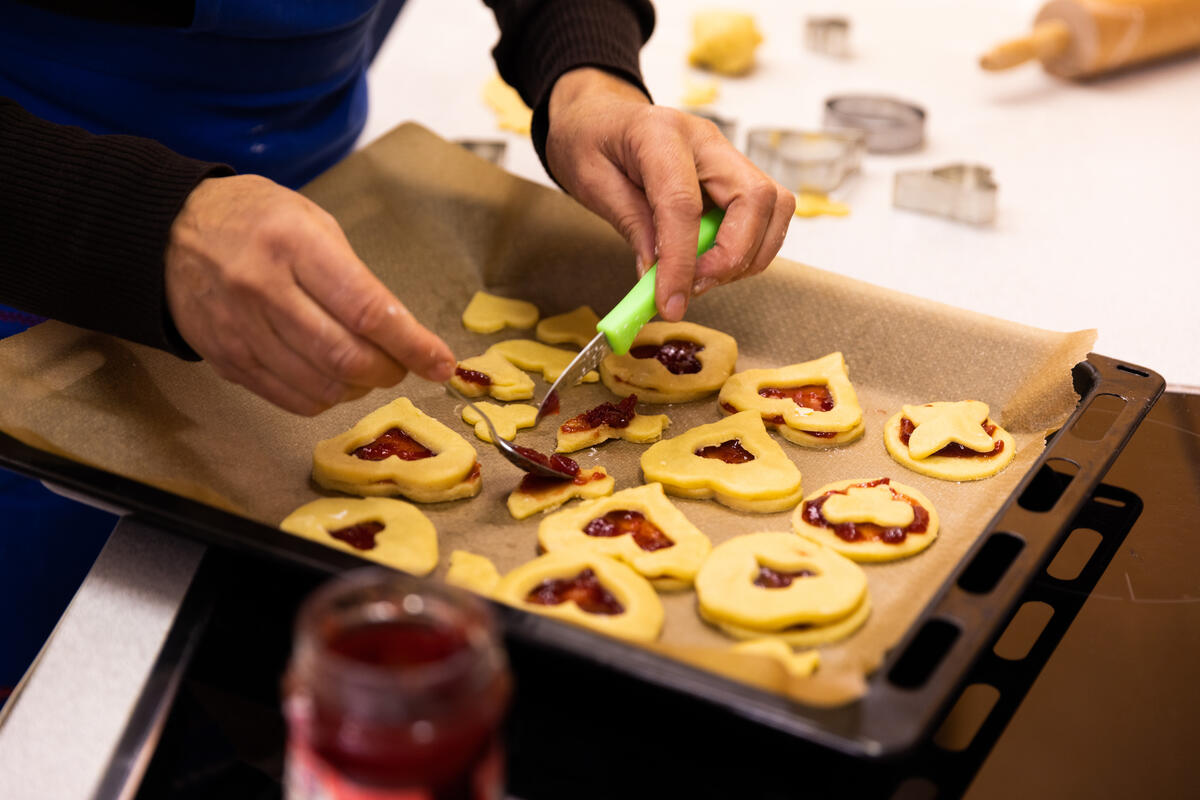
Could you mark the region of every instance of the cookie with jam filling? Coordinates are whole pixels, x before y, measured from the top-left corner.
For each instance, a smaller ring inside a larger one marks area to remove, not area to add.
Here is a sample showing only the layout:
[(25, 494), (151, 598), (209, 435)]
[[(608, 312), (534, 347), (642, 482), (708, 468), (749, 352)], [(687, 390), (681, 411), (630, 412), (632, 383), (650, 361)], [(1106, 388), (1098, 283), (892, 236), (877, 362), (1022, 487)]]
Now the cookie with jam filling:
[(600, 365), (600, 379), (608, 389), (619, 396), (635, 393), (646, 403), (680, 403), (695, 400), (717, 391), (733, 372), (737, 357), (737, 344), (733, 337), (720, 331), (689, 322), (659, 322), (647, 323), (638, 333), (628, 353), (619, 356), (611, 353)]
[(436, 529), (426, 515), (410, 503), (390, 498), (323, 498), (308, 503), (294, 510), (278, 525), (283, 531), (416, 575), (427, 575), (435, 569), (438, 561), (438, 547)]
[(849, 479), (826, 485), (806, 498), (793, 512), (792, 525), (796, 533), (819, 542), (855, 561), (866, 562), (889, 561), (913, 555), (927, 548), (939, 534), (939, 517), (931, 501), (917, 489), (885, 477), (877, 479)]
[(488, 395), (501, 401), (511, 401), (531, 399), (534, 392), (534, 382), (528, 375), (499, 353), (490, 349), (481, 355), (468, 358), (458, 363), (455, 373), (449, 380), (450, 385), (467, 397), (474, 398)]
[(637, 396), (632, 394), (616, 404), (607, 402), (563, 422), (558, 428), (556, 451), (561, 453), (572, 452), (594, 446), (608, 440), (617, 438), (640, 444), (658, 442), (670, 421), (668, 415), (642, 415), (635, 411)]
[(1015, 457), (1016, 447), (1014, 438), (990, 418), (988, 404), (973, 400), (954, 402), (937, 402), (920, 405), (906, 405), (884, 425), (884, 444), (891, 457), (905, 467), (921, 474), (948, 481), (967, 481), (987, 478), (1003, 470)]

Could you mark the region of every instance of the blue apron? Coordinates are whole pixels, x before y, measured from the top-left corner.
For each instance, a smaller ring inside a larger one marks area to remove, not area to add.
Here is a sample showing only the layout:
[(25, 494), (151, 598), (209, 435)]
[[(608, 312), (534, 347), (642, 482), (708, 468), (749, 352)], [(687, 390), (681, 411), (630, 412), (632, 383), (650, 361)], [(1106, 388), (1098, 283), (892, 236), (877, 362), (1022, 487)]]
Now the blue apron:
[[(64, 16), (8, 0), (0, 0), (0, 95), (14, 99), (32, 113), (53, 122), (76, 125), (97, 134), (122, 133), (154, 138), (185, 156), (229, 164), (241, 173), (258, 173), (295, 189), (349, 153), (365, 122), (367, 107), (366, 70), (401, 8), (404, 0), (197, 0), (192, 24), (185, 28), (125, 25)], [(116, 522), (111, 515), (55, 496), (34, 482), (0, 470), (0, 607), (9, 610), (0, 616), (0, 703), (4, 688), (15, 684), (57, 620)], [(17, 332), (38, 320), (0, 305), (0, 338)]]

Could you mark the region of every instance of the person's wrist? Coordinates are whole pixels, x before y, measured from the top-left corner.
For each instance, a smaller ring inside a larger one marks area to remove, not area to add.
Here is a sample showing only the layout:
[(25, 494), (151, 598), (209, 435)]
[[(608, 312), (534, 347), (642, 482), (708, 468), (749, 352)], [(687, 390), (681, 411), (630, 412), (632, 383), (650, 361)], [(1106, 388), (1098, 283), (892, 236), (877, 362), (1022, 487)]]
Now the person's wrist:
[(565, 72), (556, 80), (550, 93), (548, 111), (552, 121), (557, 112), (561, 112), (584, 98), (599, 95), (641, 103), (650, 104), (650, 100), (638, 87), (623, 79), (604, 70), (593, 67), (580, 67)]

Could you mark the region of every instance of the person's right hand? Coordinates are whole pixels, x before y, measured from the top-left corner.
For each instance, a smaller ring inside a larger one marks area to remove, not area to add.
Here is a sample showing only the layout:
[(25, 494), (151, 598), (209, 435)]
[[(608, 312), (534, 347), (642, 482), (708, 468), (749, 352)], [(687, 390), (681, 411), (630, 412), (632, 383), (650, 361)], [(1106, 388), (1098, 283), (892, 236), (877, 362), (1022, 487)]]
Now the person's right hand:
[(446, 381), (455, 371), (455, 358), (446, 344), (420, 323), (356, 256), (336, 220), (310, 200), (265, 178), (247, 175), (204, 180), (193, 190), (173, 224), (165, 258), (165, 284), (169, 310), (183, 339), (220, 374), (291, 412), (312, 416), (342, 401), (357, 398), (374, 388), (393, 386), (410, 370), (432, 381)]

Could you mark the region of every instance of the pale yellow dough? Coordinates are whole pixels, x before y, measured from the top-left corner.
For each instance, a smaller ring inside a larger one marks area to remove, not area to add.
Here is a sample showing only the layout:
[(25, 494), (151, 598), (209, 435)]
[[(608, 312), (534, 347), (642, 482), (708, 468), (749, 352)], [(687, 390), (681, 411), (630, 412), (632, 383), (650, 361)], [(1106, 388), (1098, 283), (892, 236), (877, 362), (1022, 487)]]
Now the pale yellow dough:
[(550, 487), (531, 494), (515, 489), (508, 495), (507, 506), (510, 514), (516, 519), (524, 519), (537, 513), (552, 510), (577, 497), (587, 499), (601, 497), (612, 493), (616, 481), (607, 474), (604, 468), (599, 466), (589, 469), (581, 469), (579, 474), (580, 478), (590, 478), (598, 473), (604, 477), (578, 484), (573, 481)]
[(703, 349), (695, 355), (701, 365), (700, 371), (692, 374), (673, 374), (655, 358), (635, 358), (630, 354), (620, 355), (610, 354), (600, 365), (600, 378), (609, 390), (623, 398), (633, 391), (643, 403), (680, 403), (695, 400), (717, 391), (732, 373), (737, 360), (737, 344), (733, 337), (720, 331), (689, 322), (650, 322), (640, 330), (631, 347), (659, 345), (672, 340), (681, 340), (703, 345)]
[[(841, 352), (835, 352), (818, 359), (774, 369), (747, 370), (733, 375), (722, 386), (718, 401), (723, 412), (728, 414), (749, 410), (760, 412), (767, 426), (775, 429), (789, 441), (809, 447), (829, 447), (847, 443), (861, 437), (865, 429), (857, 396), (848, 376), (848, 369)], [(800, 406), (790, 398), (770, 398), (761, 396), (758, 390), (766, 388), (794, 388), (809, 385), (826, 386), (835, 405), (828, 411), (815, 410)], [(811, 436), (810, 432), (836, 434), (831, 437)], [(781, 417), (782, 423), (774, 422)]]
[(487, 557), (462, 550), (456, 550), (451, 553), (448, 569), (444, 579), (446, 583), (463, 588), (484, 596), (491, 596), (501, 577), (493, 562)]
[(693, 66), (703, 67), (725, 75), (736, 76), (744, 74), (753, 67), (755, 51), (763, 39), (751, 14), (733, 11), (704, 11), (693, 16), (693, 45), (688, 58)]
[[(524, 610), (572, 623), (620, 638), (637, 641), (652, 641), (657, 638), (663, 625), (664, 611), (656, 592), (649, 582), (628, 566), (594, 551), (581, 549), (568, 549), (546, 554), (511, 571), (501, 579), (493, 594), (494, 599)], [(573, 578), (585, 569), (592, 569), (603, 587), (609, 591), (624, 609), (621, 613), (610, 615), (584, 612), (573, 600), (556, 605), (543, 605), (526, 602), (525, 597), (544, 581)]]
[[(474, 403), (492, 423), (500, 437), (506, 440), (513, 440), (518, 429), (533, 427), (536, 422), (537, 408), (531, 405), (519, 404), (499, 405), (484, 401)], [(473, 425), (475, 434), (481, 440), (489, 443), (493, 441), (490, 431), (482, 416), (471, 407), (464, 405), (461, 412), (464, 422)]]
[(456, 373), (449, 381), (450, 385), (466, 396), (472, 398), (489, 395), (496, 399), (506, 401), (525, 400), (533, 397), (534, 389), (534, 382), (529, 376), (498, 352), (490, 349), (481, 355), (465, 359), (458, 364), (458, 368), (482, 373), (491, 379), (491, 384), (487, 386), (467, 381)]
[[(916, 488), (894, 481), (875, 487), (865, 487), (875, 479), (850, 479), (829, 484), (809, 495), (796, 509), (792, 517), (792, 527), (796, 533), (819, 542), (855, 561), (874, 562), (893, 560), (913, 555), (927, 548), (939, 534), (939, 517), (931, 501)], [(849, 542), (836, 535), (832, 529), (810, 524), (803, 518), (807, 504), (834, 491), (821, 507), (822, 515), (831, 523), (868, 523), (885, 528), (905, 528), (913, 523), (915, 508), (904, 497), (910, 498), (924, 508), (929, 517), (925, 533), (908, 533), (903, 543), (891, 544), (872, 538)]]
[(535, 305), (526, 301), (496, 296), (477, 290), (462, 315), (462, 323), (468, 330), (478, 333), (494, 333), (506, 327), (523, 328), (532, 328), (538, 320), (539, 312)]
[(621, 428), (604, 425), (577, 432), (563, 432), (563, 425), (558, 428), (556, 451), (562, 453), (573, 452), (599, 444), (610, 439), (621, 439), (635, 443), (642, 444), (657, 442), (662, 438), (663, 431), (669, 426), (670, 421), (668, 415), (644, 415), (636, 413), (625, 428)]
[[(364, 558), (417, 575), (426, 575), (434, 570), (438, 561), (438, 545), (435, 526), (419, 509), (407, 502), (385, 498), (360, 499), (356, 498), (323, 498), (303, 505), (287, 516), (279, 525), (282, 530)], [(376, 522), (385, 526), (375, 534), (375, 546), (364, 551), (332, 536), (330, 532), (370, 522)]]
[[(647, 482), (660, 481), (669, 494), (696, 499), (714, 498), (720, 503), (739, 510), (768, 513), (791, 509), (802, 498), (801, 473), (767, 432), (758, 411), (745, 411), (716, 422), (696, 427), (678, 436), (652, 445), (641, 457), (641, 467)], [(743, 448), (755, 456), (754, 460), (739, 464), (729, 464), (719, 460), (696, 455), (696, 450), (728, 441), (739, 440)]]
[(524, 102), (516, 90), (503, 81), (499, 75), (493, 75), (484, 86), (483, 99), (496, 115), (498, 127), (521, 134), (529, 134), (531, 129), (532, 111)]
[[(573, 352), (550, 346), (533, 340), (523, 339), (515, 339), (498, 343), (489, 348), (488, 353), (497, 353), (515, 366), (524, 370), (541, 372), (543, 379), (550, 384), (560, 377), (577, 354)], [(594, 383), (600, 378), (595, 371), (589, 371), (583, 378), (584, 383)]]
[[(986, 478), (998, 473), (1012, 461), (1016, 454), (1016, 446), (1014, 438), (990, 418), (988, 405), (978, 401), (938, 402), (921, 405), (906, 405), (885, 424), (884, 431), (884, 444), (892, 458), (910, 470), (935, 478), (952, 481), (968, 481)], [(981, 453), (991, 451), (997, 441), (1003, 442), (1003, 449), (996, 456), (960, 457), (934, 455), (943, 447), (954, 442)], [(916, 426), (906, 446), (901, 440), (901, 420), (906, 417)], [(990, 436), (983, 430), (983, 423), (996, 426)]]
[(789, 675), (794, 678), (805, 678), (811, 676), (819, 665), (819, 653), (815, 650), (796, 653), (784, 642), (777, 638), (765, 637), (742, 642), (730, 648), (735, 652), (764, 656), (772, 659), (781, 664)]
[[(661, 484), (653, 483), (614, 493), (610, 496), (585, 502), (546, 517), (539, 526), (538, 538), (541, 548), (548, 552), (577, 548), (588, 549), (627, 563), (661, 590), (675, 590), (690, 586), (700, 565), (711, 550), (710, 540), (686, 518), (666, 497)], [(590, 536), (584, 532), (591, 521), (614, 511), (637, 511), (675, 543), (671, 546), (652, 551), (643, 550), (629, 534), (612, 537)]]
[(843, 217), (849, 215), (851, 210), (847, 204), (831, 200), (824, 193), (803, 191), (796, 194), (796, 203), (795, 216), (809, 218), (820, 216), (834, 216)]
[[(474, 496), (481, 486), (475, 449), (460, 435), (415, 407), (407, 398), (401, 397), (369, 414), (341, 435), (319, 442), (313, 452), (313, 478), (320, 485), (333, 490), (364, 496), (383, 496), (402, 495), (417, 502), (437, 502)], [(397, 428), (434, 453), (432, 457), (409, 462), (393, 455), (380, 461), (365, 460), (351, 455), (354, 450), (373, 441), (392, 428)]]
[(793, 648), (810, 648), (844, 639), (859, 629), (868, 619), (871, 609), (869, 594), (864, 594), (862, 601), (851, 613), (836, 622), (825, 625), (808, 625), (773, 631), (764, 631), (737, 625), (710, 617), (700, 608), (700, 616), (727, 634), (737, 639), (752, 640), (767, 636), (774, 638)]
[(583, 305), (569, 312), (545, 318), (537, 324), (535, 335), (537, 339), (550, 345), (571, 344), (581, 348), (588, 344), (597, 333), (596, 326), (600, 319), (589, 306)]

